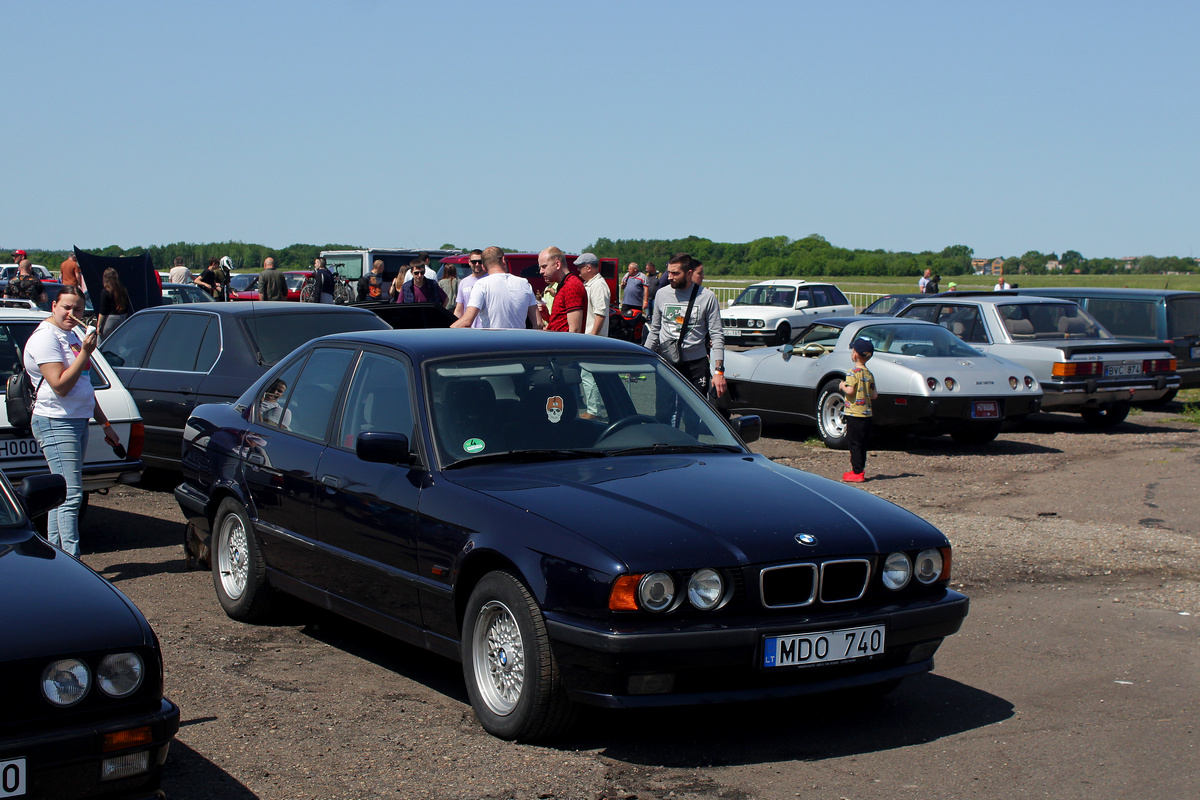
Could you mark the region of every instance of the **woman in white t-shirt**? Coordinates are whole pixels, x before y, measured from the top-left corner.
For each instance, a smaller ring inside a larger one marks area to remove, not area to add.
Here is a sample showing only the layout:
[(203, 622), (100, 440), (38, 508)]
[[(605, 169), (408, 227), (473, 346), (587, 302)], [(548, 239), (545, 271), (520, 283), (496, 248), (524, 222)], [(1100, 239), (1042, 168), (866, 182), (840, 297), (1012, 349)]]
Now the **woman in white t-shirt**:
[(82, 469), (88, 434), (89, 420), (93, 417), (103, 425), (105, 437), (112, 446), (121, 443), (96, 400), (89, 373), (90, 357), (98, 344), (95, 330), (81, 338), (75, 313), (81, 312), (85, 305), (80, 291), (74, 286), (64, 286), (52, 306), (51, 315), (43, 321), (30, 337), (24, 348), (24, 367), (37, 391), (31, 425), (33, 434), (44, 454), (51, 472), (63, 475), (67, 485), (66, 501), (48, 514), (48, 537), (50, 542), (73, 556), (78, 556), (78, 516), (82, 501)]

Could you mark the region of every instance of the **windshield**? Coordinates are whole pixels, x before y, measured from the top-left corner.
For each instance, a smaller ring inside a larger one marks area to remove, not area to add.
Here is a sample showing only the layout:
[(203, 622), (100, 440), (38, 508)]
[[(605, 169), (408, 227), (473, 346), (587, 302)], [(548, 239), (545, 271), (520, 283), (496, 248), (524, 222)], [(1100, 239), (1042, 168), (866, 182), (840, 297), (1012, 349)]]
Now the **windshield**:
[(1112, 335), (1094, 319), (1073, 302), (1058, 303), (1031, 303), (998, 305), (997, 308), (1006, 329), (1014, 341), (1029, 340), (1080, 339), (1088, 338), (1111, 339)]
[(236, 291), (246, 291), (256, 284), (258, 279), (258, 274), (240, 274), (231, 276), (230, 281), (231, 288)]
[(731, 305), (741, 305), (770, 306), (792, 308), (795, 303), (796, 289), (789, 287), (782, 287), (767, 285), (752, 285), (741, 292)]
[(871, 341), (876, 354), (885, 353), (892, 355), (920, 357), (977, 357), (984, 355), (941, 326), (897, 323), (867, 326), (859, 330), (858, 335)]
[(285, 273), (285, 280), (288, 289), (297, 291), (301, 289), (304, 282), (309, 275), (306, 273), (296, 273)]
[(426, 388), (434, 438), (443, 467), (478, 461), (605, 457), (650, 452), (709, 452), (715, 449), (745, 452), (735, 435), (702, 397), (673, 370), (650, 355), (528, 354), (514, 353), (496, 357), (433, 362), (426, 367)]
[(268, 366), (274, 364), (301, 345), (317, 337), (337, 333), (368, 330), (387, 330), (391, 329), (381, 318), (369, 313), (323, 313), (305, 313), (300, 309), (282, 314), (252, 315), (243, 318), (242, 323), (251, 342), (261, 356), (261, 364)]

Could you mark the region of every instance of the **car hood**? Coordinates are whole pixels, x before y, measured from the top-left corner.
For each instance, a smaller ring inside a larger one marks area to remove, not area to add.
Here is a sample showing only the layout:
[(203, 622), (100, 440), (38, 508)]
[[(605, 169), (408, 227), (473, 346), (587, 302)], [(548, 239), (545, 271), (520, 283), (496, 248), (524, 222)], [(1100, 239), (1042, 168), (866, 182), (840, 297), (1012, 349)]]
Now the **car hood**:
[(109, 583), (86, 566), (35, 536), (17, 540), (0, 538), (0, 603), (6, 611), (0, 615), (0, 638), (5, 660), (20, 660), (148, 644), (152, 635), (144, 619), (129, 600)]
[[(455, 482), (518, 508), (523, 514), (534, 514), (597, 544), (635, 572), (667, 566), (687, 567), (756, 564), (844, 554), (866, 554), (946, 544), (946, 539), (936, 528), (910, 512), (863, 491), (797, 470), (780, 466), (761, 456), (718, 453), (702, 455), (624, 456), (530, 465), (468, 467), (453, 473)], [(801, 545), (797, 534), (812, 534), (816, 544)]]

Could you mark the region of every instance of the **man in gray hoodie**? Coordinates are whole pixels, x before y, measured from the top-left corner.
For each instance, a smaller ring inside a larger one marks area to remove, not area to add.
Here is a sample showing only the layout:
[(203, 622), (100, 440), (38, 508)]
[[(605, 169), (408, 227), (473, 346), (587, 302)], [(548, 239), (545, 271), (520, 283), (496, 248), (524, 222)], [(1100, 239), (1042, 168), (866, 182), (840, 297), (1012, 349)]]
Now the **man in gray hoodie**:
[[(693, 282), (692, 277), (696, 262), (688, 253), (679, 253), (670, 260), (666, 273), (671, 282), (657, 292), (646, 347), (660, 354), (707, 398), (710, 385), (719, 397), (726, 391), (723, 362), (724, 342), (719, 300), (712, 291)], [(712, 368), (710, 372), (710, 345)]]

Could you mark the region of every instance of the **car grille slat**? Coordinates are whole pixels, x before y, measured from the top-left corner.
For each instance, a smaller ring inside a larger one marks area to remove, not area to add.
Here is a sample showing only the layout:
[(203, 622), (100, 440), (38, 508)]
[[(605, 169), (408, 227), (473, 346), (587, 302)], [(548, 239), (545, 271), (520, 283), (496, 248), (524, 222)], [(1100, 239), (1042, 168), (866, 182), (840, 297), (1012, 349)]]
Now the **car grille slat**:
[(814, 563), (808, 562), (775, 566), (762, 569), (759, 574), (760, 600), (766, 608), (794, 608), (807, 606), (819, 601), (824, 604), (852, 602), (864, 596), (870, 583), (871, 563), (868, 559), (857, 558)]

